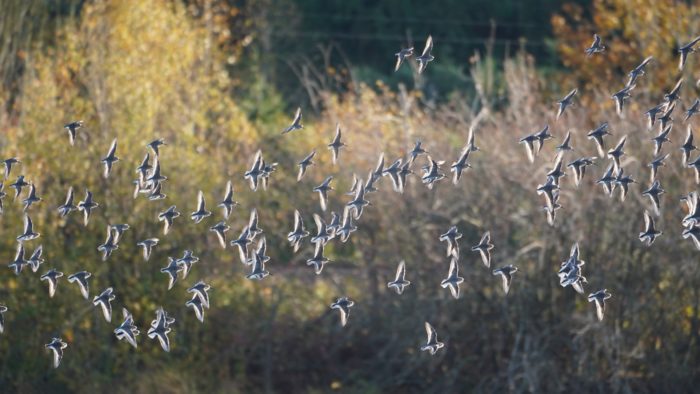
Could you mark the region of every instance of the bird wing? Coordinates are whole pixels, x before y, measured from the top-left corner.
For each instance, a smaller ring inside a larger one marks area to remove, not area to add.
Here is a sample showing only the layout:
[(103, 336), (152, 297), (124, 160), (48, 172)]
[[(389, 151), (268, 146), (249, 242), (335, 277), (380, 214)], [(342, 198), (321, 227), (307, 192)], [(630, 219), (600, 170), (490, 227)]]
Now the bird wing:
[(34, 251), (29, 259), (34, 261), (40, 259), (43, 252), (43, 245), (39, 245)]
[(397, 268), (396, 274), (395, 281), (403, 280), (405, 277), (405, 261), (402, 260), (399, 264)]
[(294, 230), (295, 232), (298, 230), (303, 229), (303, 220), (299, 211), (297, 210), (295, 210), (294, 217)]
[(14, 261), (23, 261), (24, 259), (24, 246), (22, 243), (18, 243), (18, 247), (17, 250)]
[(382, 152), (379, 157), (374, 173), (376, 174), (380, 174), (383, 172), (384, 168), (384, 152)]
[(426, 41), (426, 43), (424, 49), (422, 53), (422, 56), (430, 55), (433, 47), (433, 42), (432, 35), (429, 35)]
[(628, 135), (624, 135), (620, 140), (614, 150), (617, 151), (622, 151), (626, 142), (627, 136)]
[(100, 302), (100, 304), (102, 311), (104, 317), (107, 322), (111, 322), (112, 309), (111, 304), (108, 298)]
[(425, 323), (425, 327), (427, 336), (427, 340), (428, 344), (433, 343), (437, 341), (437, 335), (436, 331), (430, 323), (426, 322)]
[(87, 281), (87, 277), (83, 277), (82, 280), (80, 278), (76, 278), (80, 289), (80, 291), (84, 298), (87, 299), (89, 298), (89, 287)]
[(491, 231), (486, 231), (482, 237), (480, 241), (480, 244), (484, 245), (489, 244), (491, 239), (490, 232)]
[(479, 251), (483, 262), (486, 267), (490, 267), (490, 259), (491, 261), (490, 253), (488, 250), (480, 249)]
[(64, 205), (67, 207), (73, 205), (74, 195), (74, 191), (72, 186), (70, 186), (68, 191), (65, 203)]
[(293, 121), (293, 125), (297, 126), (300, 124), (302, 117), (301, 109), (302, 108), (298, 107), (295, 113), (294, 119)]
[(200, 190), (198, 194), (198, 201), (197, 206), (198, 212), (201, 212), (205, 210), (205, 201), (204, 196), (202, 191)]
[(682, 78), (678, 80), (678, 81), (674, 87), (671, 92), (669, 92), (670, 95), (674, 95), (678, 93), (683, 83), (683, 79)]
[(450, 283), (449, 288), (453, 298), (458, 299), (460, 295), (460, 288), (458, 283)]
[(56, 289), (56, 281), (55, 277), (47, 276), (45, 277), (48, 282), (49, 288), (49, 296), (52, 297), (54, 296)]
[(653, 58), (653, 56), (649, 56), (643, 60), (638, 67), (636, 68), (640, 70), (644, 68)]
[(313, 216), (316, 226), (318, 230), (318, 234), (321, 235), (323, 235), (321, 233), (325, 227), (325, 223), (323, 223), (323, 220), (318, 214), (314, 214)]
[(605, 307), (605, 302), (601, 300), (595, 299), (596, 310), (599, 321), (602, 321), (604, 317)]
[(169, 217), (165, 217), (165, 215), (162, 220), (164, 221), (164, 235), (167, 235), (171, 226), (172, 222), (172, 221)]
[(332, 144), (336, 144), (340, 143), (342, 135), (342, 134), (339, 122), (336, 125), (336, 133), (334, 138), (332, 142)]
[(254, 163), (252, 168), (251, 171), (259, 171), (261, 166), (262, 160), (262, 154), (261, 150), (258, 150), (254, 158)]
[(109, 158), (114, 157), (117, 147), (117, 139), (115, 138), (112, 142), (112, 143), (108, 152), (108, 153), (107, 157)]
[(228, 201), (229, 200), (233, 198), (233, 186), (231, 181), (229, 180), (227, 183), (225, 196), (224, 200)]
[(53, 364), (54, 368), (58, 368), (59, 367), (62, 356), (61, 351), (54, 347), (50, 347), (53, 353)]
[(170, 347), (169, 338), (167, 337), (167, 333), (157, 333), (156, 335), (158, 339), (160, 344), (164, 351), (168, 352), (170, 351)]
[(235, 244), (238, 246), (239, 254), (239, 259), (240, 257), (242, 263), (245, 264), (247, 264), (247, 245), (242, 245), (239, 243)]
[(247, 229), (253, 229), (257, 228), (258, 219), (257, 210), (258, 209), (254, 208), (251, 211), (251, 213), (248, 226), (247, 225)]
[(457, 262), (455, 258), (452, 258), (451, 260), (449, 269), (448, 274), (448, 278), (456, 277), (458, 276), (459, 268)]
[(527, 140), (529, 141), (525, 141), (524, 140), (528, 158), (530, 162), (534, 162), (534, 149), (532, 141)]
[(221, 248), (226, 248), (226, 242), (225, 235), (223, 231), (215, 231), (216, 234), (220, 244), (223, 247)]
[(624, 99), (622, 96), (616, 95), (612, 97), (614, 98), (616, 105), (616, 113), (621, 116), (623, 108), (624, 104)]
[(316, 153), (316, 152), (315, 148), (311, 153), (306, 156), (302, 161), (303, 162), (307, 163), (312, 160)]
[(651, 229), (649, 228), (653, 226), (653, 220), (650, 215), (648, 211), (645, 210), (644, 212), (645, 230), (648, 231)]
[(341, 326), (343, 326), (343, 327), (347, 324), (348, 312), (346, 308), (341, 307), (337, 308), (340, 310)]
[(398, 71), (403, 61), (403, 56), (399, 53), (395, 56), (397, 56), (396, 64), (395, 65), (394, 72)]
[(30, 215), (25, 215), (24, 220), (24, 234), (27, 234), (33, 232), (33, 224), (31, 218), (28, 216)]
[(500, 272), (502, 277), (503, 287), (505, 293), (508, 294), (510, 286), (511, 280), (511, 275), (506, 273), (502, 271)]
[(325, 189), (320, 189), (318, 190), (320, 201), (321, 210), (326, 211), (327, 207), (327, 193)]
[(576, 243), (572, 246), (570, 253), (570, 258), (576, 260), (580, 259), (579, 258), (579, 245), (580, 244)]

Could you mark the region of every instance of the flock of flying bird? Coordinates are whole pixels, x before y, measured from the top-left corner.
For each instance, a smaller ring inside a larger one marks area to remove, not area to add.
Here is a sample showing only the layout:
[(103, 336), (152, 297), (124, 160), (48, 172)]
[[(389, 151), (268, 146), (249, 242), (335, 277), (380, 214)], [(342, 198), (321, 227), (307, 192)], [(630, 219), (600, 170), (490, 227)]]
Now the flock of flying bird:
[[(319, 275), (330, 260), (323, 254), (326, 244), (336, 238), (345, 243), (357, 228), (353, 221), (360, 219), (365, 207), (371, 205), (366, 196), (378, 190), (375, 184), (384, 177), (389, 177), (395, 191), (402, 193), (416, 158), (426, 156), (427, 164), (423, 166), (422, 182), (430, 189), (448, 176), (440, 169), (444, 162), (434, 160), (418, 140), (405, 161), (401, 157), (385, 167), (383, 152), (375, 168), (370, 170), (366, 180), (354, 176), (353, 186), (347, 194), (351, 196), (341, 215), (332, 212), (329, 224), (318, 214), (313, 215), (317, 231), (315, 235), (306, 230), (301, 213), (294, 211), (294, 226), (287, 238), (295, 254), (307, 237), (314, 246), (314, 254), (306, 263)], [(262, 280), (270, 274), (266, 267), (270, 257), (266, 255), (266, 240), (258, 223), (258, 213), (253, 207), (248, 223), (237, 238), (227, 243), (228, 219), (238, 202), (234, 200), (233, 184), (229, 181), (219, 206), (224, 218), (210, 228), (224, 249), (229, 244), (237, 248), (242, 263), (250, 267), (249, 280)], [(655, 159), (649, 164), (651, 186), (641, 194), (650, 198), (655, 214), (659, 215), (660, 197), (664, 192), (656, 175), (670, 153), (661, 154), (673, 125), (672, 114), (680, 98), (681, 78), (671, 92), (664, 95), (664, 101), (646, 112), (650, 129), (658, 122), (661, 130), (653, 140)], [(564, 165), (563, 157), (573, 151), (570, 132), (558, 146), (553, 168), (547, 174), (546, 182), (537, 187), (537, 193), (545, 197), (544, 210), (550, 225), (554, 225), (559, 204), (559, 183), (567, 168), (572, 169), (577, 187), (585, 175), (586, 168), (595, 162), (595, 157), (580, 157)], [(25, 242), (40, 238), (27, 211), (41, 200), (34, 185), (20, 174), (12, 185), (16, 200), (28, 186), (27, 196), (21, 200), (25, 211), (23, 232), (17, 238), (17, 252), (9, 267), (19, 276), (27, 265), (36, 273), (43, 263), (41, 245), (37, 246), (29, 258), (25, 257)], [(623, 202), (634, 179), (625, 173), (621, 163), (627, 136), (622, 137), (616, 146), (606, 152), (605, 136), (610, 135), (608, 123), (604, 123), (587, 134), (595, 143), (600, 156), (612, 160), (603, 176), (597, 181), (611, 197), (618, 186)], [(149, 150), (136, 170), (138, 178), (134, 180), (134, 198), (141, 196), (151, 201), (166, 199), (161, 187), (168, 178), (161, 173), (160, 149), (167, 144), (162, 138), (146, 144)], [(459, 276), (460, 239), (462, 235), (455, 225), (438, 238), (446, 244), (450, 263), (447, 277), (440, 283), (457, 299), (460, 294), (460, 285), (464, 279)], [(568, 257), (561, 265), (559, 276), (561, 287), (569, 286), (582, 295), (587, 279), (581, 274), (584, 261), (579, 258), (579, 244), (574, 244)], [(690, 238), (700, 250), (700, 205), (695, 191), (683, 198), (690, 212), (682, 220), (684, 238)], [(168, 276), (168, 289), (172, 288), (179, 278), (185, 279), (198, 259), (191, 250), (185, 250), (181, 258), (168, 257), (168, 264), (160, 271)], [(277, 163), (267, 163), (259, 150), (251, 167), (244, 175), (254, 192), (261, 185), (266, 190), (271, 175), (276, 171)], [(75, 204), (71, 187), (64, 203), (58, 207), (59, 216), (65, 217), (75, 211), (82, 212), (84, 226), (88, 225), (92, 211), (100, 206), (87, 189), (84, 199)], [(147, 333), (149, 338), (158, 340), (164, 351), (170, 350), (169, 334), (175, 321), (161, 306)], [(199, 280), (187, 289), (193, 297), (184, 304), (192, 308), (198, 320), (203, 323), (205, 309), (209, 308), (209, 284)], [(648, 57), (630, 72), (624, 88), (613, 94), (618, 113), (622, 113), (625, 103), (652, 57)], [(458, 183), (464, 170), (470, 168), (469, 155), (479, 151), (472, 129), (465, 147), (450, 168), (453, 184)], [(139, 331), (130, 312), (123, 307), (123, 322), (113, 330), (116, 337), (136, 348)], [(129, 224), (108, 225), (105, 242), (97, 247), (106, 261), (117, 248), (123, 233), (129, 229)], [(522, 138), (530, 162), (534, 161), (546, 141), (553, 138), (547, 125), (542, 130)], [(690, 155), (695, 149), (691, 127), (681, 148), (685, 165), (695, 170), (696, 182), (700, 182), (700, 156), (691, 162)], [(112, 321), (112, 302), (117, 298), (110, 286), (93, 298), (93, 305), (99, 306), (106, 321)], [(491, 250), (495, 247), (487, 230), (471, 251), (479, 254), (486, 268), (491, 268)], [(655, 226), (652, 214), (644, 211), (645, 228), (639, 235), (640, 241), (650, 246), (662, 233)], [(90, 298), (89, 281), (92, 273), (80, 271), (67, 277), (68, 282), (76, 284), (85, 300)], [(420, 349), (433, 354), (444, 347), (432, 325), (425, 321), (427, 341)], [(411, 282), (406, 279), (406, 264), (402, 260), (398, 266), (395, 279), (386, 285), (400, 295)], [(339, 311), (341, 325), (346, 326), (354, 301), (347, 297), (340, 297), (329, 307)], [(605, 289), (588, 294), (588, 301), (595, 303), (598, 319), (603, 320), (606, 300), (612, 295)], [(507, 265), (493, 270), (493, 275), (501, 277), (503, 291), (508, 294), (517, 266)], [(422, 73), (433, 59), (433, 37), (428, 37), (424, 51), (416, 57), (418, 73)], [(53, 353), (53, 367), (58, 367), (68, 344), (59, 337), (44, 346)], [(167, 235), (180, 213), (174, 204), (157, 216), (163, 223), (163, 235)], [(196, 224), (213, 214), (207, 209), (204, 194), (199, 190), (196, 210), (189, 216)], [(321, 210), (325, 211), (333, 177), (329, 176), (312, 190), (318, 194)], [(49, 297), (53, 297), (63, 273), (51, 268), (39, 278), (48, 283)], [(103, 160), (105, 178), (109, 177), (113, 167), (120, 159), (116, 156), (117, 142), (115, 138)], [(336, 164), (345, 145), (339, 124), (333, 140), (327, 145)], [(159, 238), (149, 238), (137, 243), (147, 261), (159, 242)], [(700, 41), (700, 37), (679, 48), (681, 69)], [(571, 106), (577, 93), (576, 88), (558, 102), (557, 120)], [(298, 163), (298, 181), (302, 179), (317, 154), (315, 150)], [(301, 109), (297, 109), (293, 122), (281, 132), (286, 134), (303, 130)], [(594, 43), (584, 51), (587, 57), (606, 51), (599, 36), (594, 34)], [(66, 124), (70, 144), (74, 145), (77, 131), (83, 126), (82, 120)], [(396, 70), (413, 55), (413, 48), (405, 48), (396, 54)], [(9, 179), (13, 168), (22, 163), (14, 157), (3, 161), (5, 167), (4, 180)], [(700, 100), (696, 100), (685, 112), (684, 122), (700, 111)], [(4, 332), (4, 315), (9, 309), (0, 304), (0, 333)], [(0, 186), (0, 214), (4, 197), (3, 182)]]

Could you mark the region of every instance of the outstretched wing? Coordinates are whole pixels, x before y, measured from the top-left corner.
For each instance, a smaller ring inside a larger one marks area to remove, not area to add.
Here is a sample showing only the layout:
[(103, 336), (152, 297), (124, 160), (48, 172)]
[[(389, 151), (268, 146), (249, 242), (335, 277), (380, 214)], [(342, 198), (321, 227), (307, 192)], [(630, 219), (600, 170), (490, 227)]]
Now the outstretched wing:
[(405, 276), (405, 261), (402, 260), (399, 264), (397, 268), (395, 280), (397, 281), (404, 280)]
[(198, 212), (200, 212), (204, 210), (205, 208), (205, 201), (204, 196), (202, 191), (200, 190), (198, 194), (197, 207)]
[(653, 220), (650, 215), (648, 211), (645, 210), (644, 212), (645, 230), (648, 231), (651, 229), (649, 228), (653, 226)]
[(426, 322), (425, 321), (425, 326), (427, 338), (427, 343), (432, 343), (437, 342), (437, 335), (436, 331), (430, 323)]
[(433, 47), (433, 42), (432, 35), (429, 35), (426, 41), (426, 43), (424, 49), (422, 53), (422, 56), (430, 55), (432, 51)]
[(603, 300), (595, 299), (596, 310), (599, 321), (602, 321), (604, 317), (605, 307), (605, 303)]
[(117, 147), (117, 138), (115, 138), (112, 142), (112, 143), (108, 152), (107, 158), (108, 157), (113, 157), (115, 154)]

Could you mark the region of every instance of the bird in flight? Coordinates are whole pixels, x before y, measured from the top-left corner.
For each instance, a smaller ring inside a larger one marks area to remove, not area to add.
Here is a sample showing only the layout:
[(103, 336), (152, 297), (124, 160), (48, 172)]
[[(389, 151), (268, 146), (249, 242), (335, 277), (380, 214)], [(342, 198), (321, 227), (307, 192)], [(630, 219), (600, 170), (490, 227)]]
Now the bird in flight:
[(683, 70), (687, 61), (688, 54), (698, 51), (695, 47), (700, 41), (700, 35), (688, 43), (683, 45), (678, 48), (679, 58), (679, 70)]
[(348, 145), (341, 141), (342, 134), (339, 122), (336, 126), (336, 132), (334, 138), (328, 146), (332, 153), (332, 164), (336, 164), (339, 157), (340, 150)]
[(412, 56), (414, 51), (414, 47), (411, 47), (407, 48), (402, 48), (399, 52), (395, 53), (397, 60), (395, 65), (394, 72), (398, 71), (401, 65), (403, 64), (404, 60)]
[(64, 125), (64, 129), (66, 129), (68, 133), (70, 145), (73, 146), (75, 142), (77, 130), (78, 130), (82, 127), (84, 123), (82, 120), (77, 120), (79, 121), (74, 121)]
[(406, 270), (405, 265), (405, 261), (402, 260), (399, 264), (397, 268), (396, 274), (394, 280), (387, 283), (387, 286), (394, 289), (397, 294), (401, 295), (406, 287), (412, 283), (405, 279)]
[(312, 160), (317, 152), (314, 149), (310, 154), (306, 156), (303, 160), (298, 163), (299, 169), (299, 171), (297, 177), (297, 182), (301, 181), (301, 180), (305, 173), (308, 167), (314, 164)]
[(433, 326), (429, 323), (425, 321), (425, 327), (427, 338), (426, 344), (420, 347), (420, 351), (428, 351), (431, 355), (435, 355), (438, 350), (444, 347), (444, 343), (438, 341), (437, 337), (437, 333)]
[(662, 232), (656, 229), (654, 221), (649, 212), (645, 210), (644, 215), (645, 226), (644, 231), (639, 233), (639, 240), (647, 246), (651, 246), (651, 245), (655, 240), (658, 236), (662, 235)]
[(112, 313), (112, 309), (111, 302), (117, 298), (113, 293), (113, 288), (109, 287), (102, 292), (97, 296), (93, 297), (93, 306), (100, 306), (103, 314), (103, 316), (108, 323), (111, 322)]
[(596, 309), (598, 320), (601, 321), (603, 320), (606, 307), (606, 300), (610, 299), (613, 296), (606, 290), (608, 289), (604, 289), (595, 292), (588, 295), (588, 302), (595, 302)]
[(77, 283), (78, 286), (83, 297), (87, 300), (89, 300), (89, 287), (88, 280), (92, 275), (89, 271), (79, 271), (67, 277), (68, 283)]
[(607, 48), (600, 42), (602, 41), (599, 35), (598, 34), (594, 34), (594, 38), (592, 43), (589, 47), (585, 49), (585, 53), (587, 57), (589, 57), (596, 53), (600, 53), (604, 52)]
[(350, 313), (350, 308), (354, 306), (354, 302), (347, 297), (339, 297), (335, 302), (331, 304), (330, 308), (339, 310), (340, 314), (340, 323), (343, 328), (347, 323), (348, 318)]
[(126, 340), (129, 344), (135, 348), (138, 347), (137, 343), (136, 338), (140, 333), (134, 322), (133, 316), (131, 314), (126, 308), (122, 309), (124, 321), (114, 330), (114, 332), (118, 340)]
[(494, 270), (492, 275), (500, 275), (502, 278), (502, 283), (503, 289), (506, 295), (508, 294), (511, 286), (512, 280), (512, 275), (519, 269), (511, 264)]
[(115, 138), (112, 143), (109, 150), (107, 155), (101, 160), (105, 167), (103, 177), (108, 178), (111, 172), (113, 166), (116, 162), (120, 160), (116, 155), (117, 145), (117, 139)]
[(556, 117), (557, 120), (563, 115), (565, 111), (569, 106), (573, 105), (573, 99), (576, 94), (577, 94), (578, 90), (575, 88), (569, 92), (566, 96), (559, 101), (557, 102), (558, 106)]
[(63, 350), (67, 348), (68, 344), (60, 338), (53, 338), (51, 342), (45, 345), (45, 348), (51, 351), (53, 356), (53, 368), (58, 368), (63, 357)]
[(62, 277), (63, 273), (54, 269), (51, 269), (42, 275), (40, 278), (43, 281), (47, 281), (48, 285), (49, 297), (52, 298), (55, 294), (57, 287), (58, 283), (58, 279)]
[(464, 278), (459, 276), (459, 266), (456, 257), (451, 257), (450, 265), (447, 278), (445, 278), (441, 283), (442, 288), (449, 288), (452, 295), (455, 299), (458, 299), (460, 295), (460, 285), (464, 280)]
[(491, 256), (490, 251), (495, 247), (491, 242), (491, 238), (490, 231), (486, 231), (483, 235), (479, 243), (471, 248), (472, 251), (478, 251), (481, 256), (483, 264), (489, 269), (491, 261)]
[(296, 111), (291, 125), (286, 128), (282, 131), (282, 134), (286, 134), (293, 131), (303, 129), (303, 125), (301, 124), (302, 116), (301, 109), (299, 106)]
[(433, 40), (431, 35), (429, 35), (426, 41), (424, 49), (421, 55), (416, 57), (418, 64), (418, 73), (421, 74), (427, 67), (428, 63), (434, 60), (434, 56), (432, 54), (433, 44)]

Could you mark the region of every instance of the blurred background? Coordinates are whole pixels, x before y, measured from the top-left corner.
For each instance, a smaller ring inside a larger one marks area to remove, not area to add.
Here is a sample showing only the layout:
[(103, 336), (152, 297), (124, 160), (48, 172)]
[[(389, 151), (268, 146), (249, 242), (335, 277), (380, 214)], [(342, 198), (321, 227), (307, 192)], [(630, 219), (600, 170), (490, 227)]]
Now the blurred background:
[[(677, 68), (676, 48), (699, 34), (700, 5), (692, 1), (656, 0), (415, 1), (225, 0), (80, 1), (4, 0), (0, 17), (0, 157), (17, 156), (23, 162), (14, 172), (35, 183), (43, 201), (29, 211), (41, 238), (27, 244), (28, 252), (42, 243), (46, 262), (39, 273), (0, 270), (0, 303), (7, 305), (5, 333), (0, 336), (0, 391), (9, 392), (547, 392), (692, 392), (700, 381), (700, 253), (681, 234), (685, 206), (678, 198), (697, 188), (692, 170), (682, 167), (680, 150), (687, 126), (678, 113), (667, 166), (660, 170), (665, 193), (657, 226), (665, 233), (648, 249), (637, 239), (649, 201), (639, 193), (647, 187), (654, 132), (648, 130), (643, 112), (660, 102), (681, 75), (685, 77), (680, 110), (685, 110), (698, 95), (700, 60), (692, 54), (682, 75)], [(312, 213), (321, 213), (313, 188), (329, 175), (335, 176), (329, 209), (340, 213), (354, 174), (364, 178), (383, 151), (388, 162), (406, 155), (418, 138), (436, 159), (453, 162), (474, 128), (481, 151), (469, 158), (473, 166), (456, 187), (446, 181), (430, 191), (413, 175), (402, 195), (383, 179), (348, 243), (331, 242), (325, 251), (332, 261), (318, 277), (305, 262), (314, 252), (308, 243), (295, 255), (285, 238), (292, 227), (294, 209), (301, 210), (309, 231), (314, 231)], [(536, 187), (543, 182), (560, 139), (570, 130), (576, 157), (597, 155), (585, 133), (605, 120), (611, 124), (610, 144), (628, 134), (624, 167), (637, 181), (625, 202), (607, 197), (595, 182), (608, 164), (601, 159), (576, 189), (571, 172), (562, 180), (561, 205), (555, 227), (548, 227)], [(222, 219), (214, 204), (222, 199), (227, 181), (232, 179), (239, 204), (230, 220), (229, 239), (237, 236), (255, 207), (268, 242), (270, 278), (254, 283), (243, 278), (247, 271), (232, 248), (222, 249), (208, 227)], [(153, 202), (131, 198), (134, 171), (152, 138), (168, 141), (161, 154), (167, 200)], [(558, 285), (557, 271), (574, 243), (579, 241), (589, 291), (607, 288), (613, 295), (602, 323), (585, 297)], [(462, 230), (462, 295), (457, 301), (439, 286), (450, 264), (437, 237), (453, 225)], [(110, 325), (65, 277), (82, 269), (92, 271), (91, 296), (110, 286), (115, 288), (114, 319)], [(12, 262), (22, 224), (22, 206), (9, 195), (1, 218), (0, 261)], [(518, 265), (510, 295), (504, 297), (500, 282), (469, 249), (489, 229), (494, 243), (493, 266)], [(79, 198), (88, 187), (100, 205), (86, 229), (77, 213), (61, 220), (56, 210), (71, 185)], [(624, 87), (626, 73), (647, 56), (655, 56), (621, 119), (609, 95)], [(259, 148), (269, 162), (280, 163), (267, 191), (252, 192), (242, 177)], [(409, 45), (421, 52), (427, 35), (433, 35), (435, 60), (420, 77), (411, 61), (394, 74), (394, 53)], [(178, 257), (189, 248), (201, 259), (188, 278), (167, 291), (167, 277), (159, 271), (169, 257)], [(169, 355), (145, 334), (160, 305), (176, 318)], [(212, 284), (211, 305), (201, 325), (186, 305), (186, 289), (200, 278)], [(124, 306), (132, 312), (141, 331), (138, 350), (118, 341), (113, 334)], [(517, 139), (541, 128), (548, 123), (554, 136), (531, 165)], [(130, 223), (118, 250), (104, 263), (97, 250), (108, 223)], [(418, 350), (425, 340), (424, 321), (430, 321), (447, 347), (433, 357)], [(58, 335), (69, 343), (61, 367), (54, 371), (43, 345)], [(411, 285), (401, 297), (386, 287), (400, 260), (405, 260)], [(341, 328), (329, 304), (344, 294), (355, 301), (347, 327)], [(117, 136), (119, 161), (108, 181), (101, 177), (101, 159)], [(188, 218), (201, 188), (214, 215), (198, 225)], [(327, 146), (339, 121), (348, 147), (333, 166)], [(166, 237), (156, 215), (174, 203), (183, 214)], [(65, 272), (52, 299), (38, 275), (52, 267)], [(556, 101), (578, 87), (577, 105), (555, 123)], [(298, 105), (304, 110), (304, 130), (279, 138)], [(162, 238), (149, 262), (144, 262), (135, 243), (150, 236)], [(78, 118), (86, 121), (75, 147), (70, 147), (63, 125)], [(316, 148), (316, 163), (297, 184), (296, 163)], [(609, 49), (601, 56), (583, 56), (596, 31)]]

